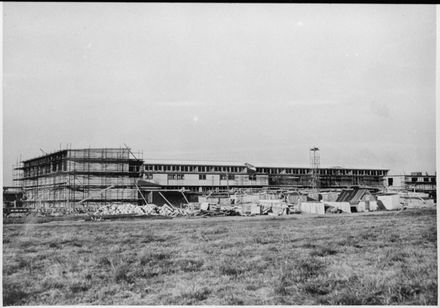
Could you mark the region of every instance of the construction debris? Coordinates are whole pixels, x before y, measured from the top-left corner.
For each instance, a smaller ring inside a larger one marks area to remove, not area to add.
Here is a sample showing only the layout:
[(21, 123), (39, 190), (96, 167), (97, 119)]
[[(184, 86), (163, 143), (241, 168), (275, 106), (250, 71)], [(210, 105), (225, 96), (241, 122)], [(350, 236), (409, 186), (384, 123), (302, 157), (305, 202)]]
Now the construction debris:
[(184, 209), (176, 208), (166, 204), (160, 207), (153, 204), (149, 204), (141, 206), (136, 205), (132, 204), (117, 204), (115, 203), (102, 206), (92, 215), (95, 216), (100, 216), (123, 215), (133, 215), (138, 216), (151, 215), (172, 216), (172, 217), (189, 215), (193, 211), (189, 209)]
[(132, 214), (139, 215), (158, 215), (157, 206), (153, 204), (149, 204), (142, 206), (131, 204), (124, 203), (120, 204), (116, 203), (108, 204), (102, 206), (98, 208), (94, 215), (101, 215), (99, 216), (108, 215)]
[[(404, 207), (416, 207), (435, 206), (434, 202), (424, 195), (416, 194), (395, 194), (371, 193), (365, 189), (344, 189), (338, 196), (336, 191), (320, 193), (320, 200), (310, 201), (313, 194), (309, 191), (293, 191), (277, 190), (254, 192), (246, 192), (240, 191), (230, 194), (209, 194), (205, 196), (200, 196), (198, 202), (179, 203), (177, 207), (168, 199), (163, 197), (164, 204), (160, 205), (149, 203), (144, 197), (145, 205), (139, 205), (125, 202), (109, 203), (99, 206), (92, 210), (88, 209), (91, 220), (98, 221), (104, 219), (151, 216), (166, 217), (172, 218), (177, 217), (200, 217), (223, 216), (234, 216), (239, 215), (243, 216), (266, 215), (275, 216), (304, 213), (313, 214), (340, 213), (348, 213), (381, 210), (392, 210)], [(62, 212), (40, 208), (31, 212), (44, 217), (66, 215), (66, 211)], [(87, 214), (87, 208), (79, 202), (77, 207), (69, 209), (69, 215), (83, 215)]]

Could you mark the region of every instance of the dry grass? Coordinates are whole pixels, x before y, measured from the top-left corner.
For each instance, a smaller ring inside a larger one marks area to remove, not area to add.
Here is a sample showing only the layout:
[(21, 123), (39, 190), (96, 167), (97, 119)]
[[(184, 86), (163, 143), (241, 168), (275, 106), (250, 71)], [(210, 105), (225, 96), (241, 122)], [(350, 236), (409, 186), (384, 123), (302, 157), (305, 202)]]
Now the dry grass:
[(437, 305), (437, 255), (436, 210), (422, 209), (408, 211), (349, 215), (266, 217), (223, 217), (203, 219), (145, 220), (106, 222), (59, 222), (43, 224), (4, 225), (3, 252), (3, 305), (101, 304), (254, 305), (284, 304), (379, 305)]

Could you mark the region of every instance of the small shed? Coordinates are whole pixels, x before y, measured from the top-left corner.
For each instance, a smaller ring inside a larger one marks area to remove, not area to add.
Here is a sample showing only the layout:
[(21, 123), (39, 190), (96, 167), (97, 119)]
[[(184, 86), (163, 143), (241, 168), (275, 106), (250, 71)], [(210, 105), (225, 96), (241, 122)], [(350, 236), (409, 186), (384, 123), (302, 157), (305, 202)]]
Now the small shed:
[(336, 200), (336, 202), (348, 202), (353, 205), (357, 204), (362, 201), (372, 201), (376, 200), (375, 198), (368, 189), (365, 189), (356, 188), (352, 189), (346, 189), (341, 192)]
[(380, 194), (382, 195), (377, 195), (378, 203), (379, 206), (382, 205), (384, 206), (386, 210), (392, 210), (399, 209), (402, 207), (400, 203), (400, 196), (397, 194)]
[(376, 197), (373, 195), (371, 193), (368, 189), (355, 188), (353, 189), (349, 189), (343, 190), (337, 198), (336, 202), (348, 202), (351, 206), (351, 212), (358, 212), (374, 210), (375, 207), (373, 203), (376, 201)]

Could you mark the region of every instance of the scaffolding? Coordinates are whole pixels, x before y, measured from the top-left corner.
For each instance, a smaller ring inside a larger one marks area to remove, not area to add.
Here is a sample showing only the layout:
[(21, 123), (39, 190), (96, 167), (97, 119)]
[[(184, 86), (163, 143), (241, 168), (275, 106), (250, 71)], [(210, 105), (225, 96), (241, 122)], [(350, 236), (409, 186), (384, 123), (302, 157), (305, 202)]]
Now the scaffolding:
[(19, 166), (15, 168), (16, 173), (14, 179), (24, 192), (23, 206), (38, 209), (72, 209), (80, 208), (86, 211), (93, 211), (103, 203), (133, 203), (137, 204), (141, 201), (136, 186), (138, 179), (142, 178), (143, 167), (142, 152), (138, 151), (135, 155), (129, 147), (119, 148), (97, 148), (75, 149), (68, 148), (20, 162)]
[(311, 181), (310, 186), (311, 184), (312, 191), (318, 191), (319, 185), (319, 173), (320, 159), (319, 148), (314, 146), (310, 150), (310, 167)]

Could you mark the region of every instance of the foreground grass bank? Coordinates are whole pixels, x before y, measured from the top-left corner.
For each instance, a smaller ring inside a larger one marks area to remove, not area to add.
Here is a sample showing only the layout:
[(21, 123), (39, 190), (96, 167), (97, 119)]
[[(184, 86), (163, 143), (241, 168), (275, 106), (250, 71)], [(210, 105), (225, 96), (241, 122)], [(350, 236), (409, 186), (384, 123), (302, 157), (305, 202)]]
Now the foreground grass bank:
[(400, 304), (437, 305), (437, 258), (436, 213), (434, 209), (421, 209), (367, 214), (312, 216), (293, 215), (284, 217), (225, 217), (201, 219), (147, 220), (108, 222), (57, 222), (45, 224), (4, 225), (3, 250), (3, 305), (80, 304), (178, 304), (218, 305), (323, 304), (375, 305)]

